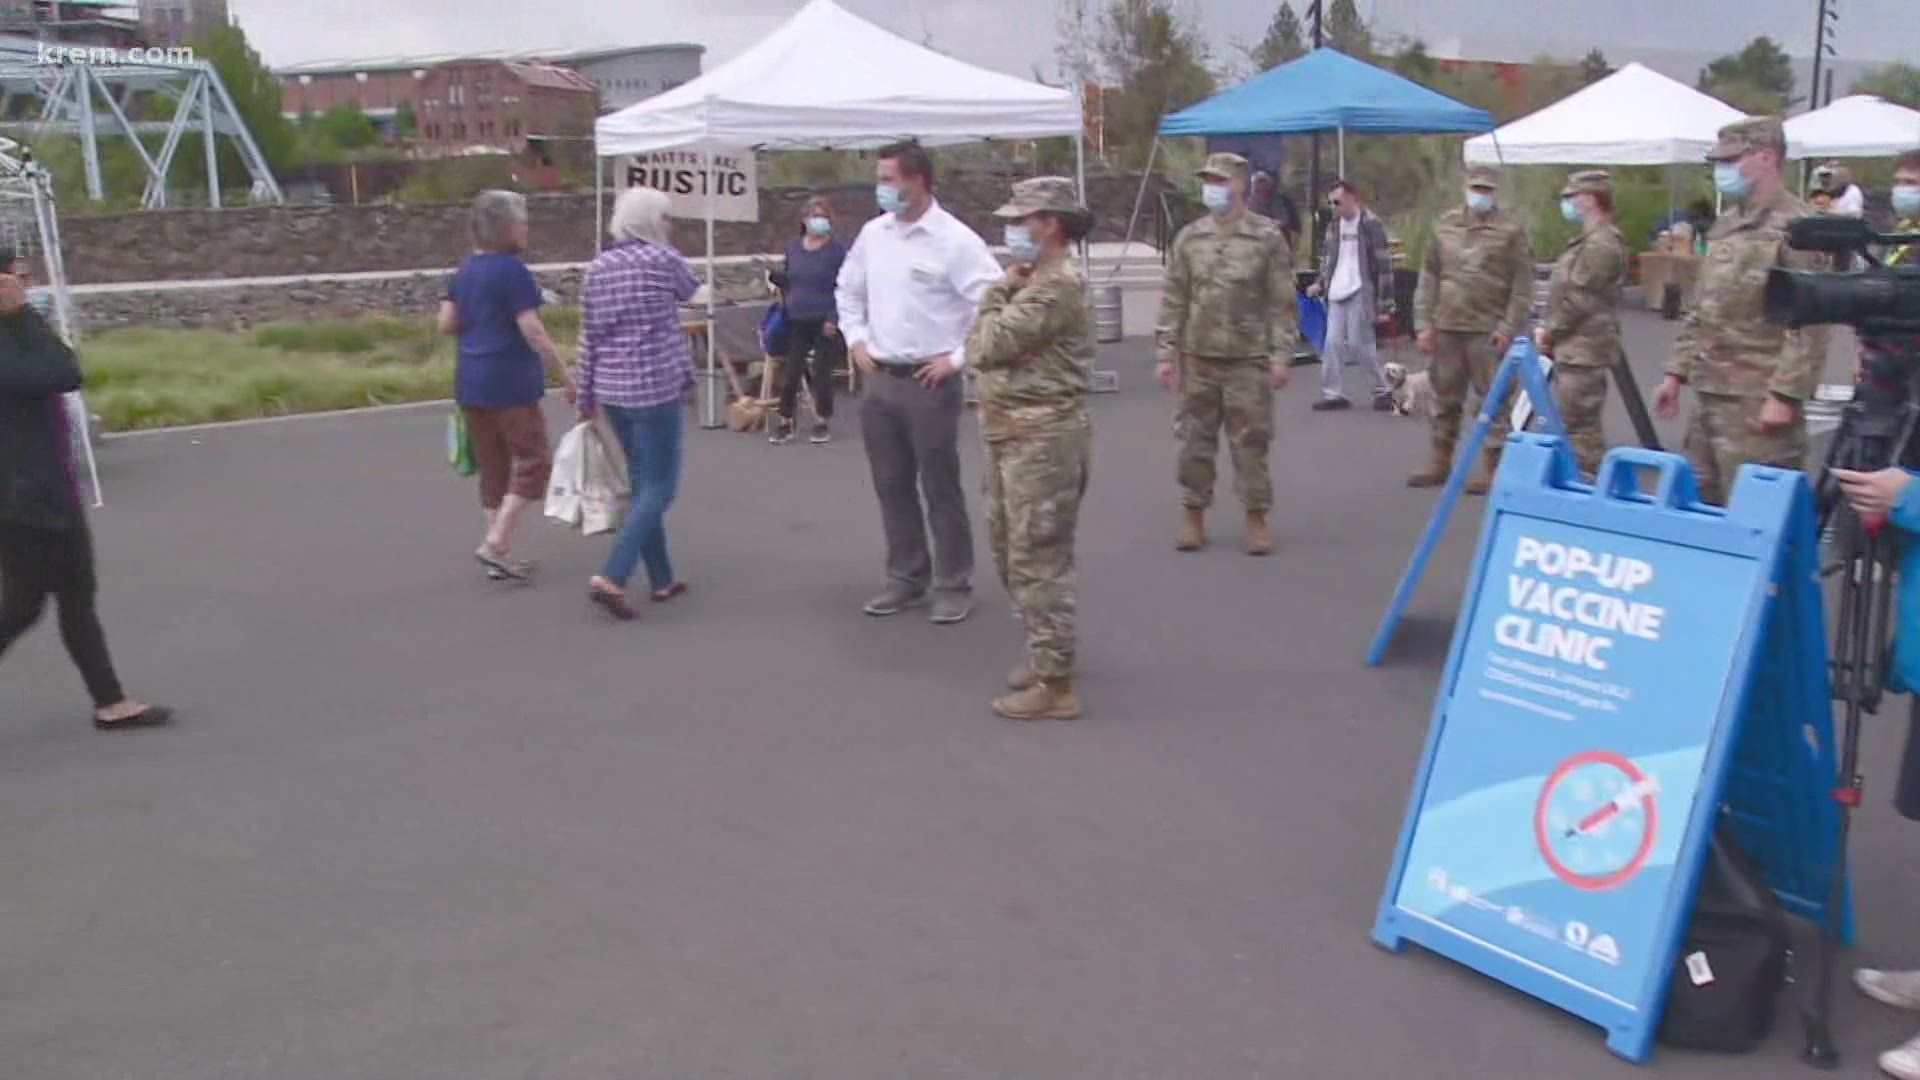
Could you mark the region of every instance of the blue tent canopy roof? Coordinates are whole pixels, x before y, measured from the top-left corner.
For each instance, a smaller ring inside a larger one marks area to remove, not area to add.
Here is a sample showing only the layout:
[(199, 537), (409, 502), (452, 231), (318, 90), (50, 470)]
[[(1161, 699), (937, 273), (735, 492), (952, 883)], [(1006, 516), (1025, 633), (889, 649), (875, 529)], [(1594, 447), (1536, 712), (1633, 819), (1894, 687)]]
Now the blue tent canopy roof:
[(1166, 118), (1159, 129), (1163, 136), (1286, 134), (1339, 130), (1365, 134), (1476, 133), (1492, 130), (1496, 125), (1491, 114), (1452, 99), (1391, 72), (1369, 65), (1331, 48), (1323, 47)]

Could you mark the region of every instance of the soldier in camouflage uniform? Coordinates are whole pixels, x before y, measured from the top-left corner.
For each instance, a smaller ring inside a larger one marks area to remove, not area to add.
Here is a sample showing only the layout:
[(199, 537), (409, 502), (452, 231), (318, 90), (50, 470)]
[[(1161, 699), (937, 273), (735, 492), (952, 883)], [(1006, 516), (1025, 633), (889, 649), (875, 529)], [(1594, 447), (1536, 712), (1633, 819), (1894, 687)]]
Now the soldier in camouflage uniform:
[(1182, 229), (1170, 250), (1159, 329), (1159, 380), (1180, 395), (1175, 428), (1180, 445), (1178, 474), (1186, 520), (1175, 542), (1179, 551), (1197, 551), (1206, 545), (1205, 513), (1212, 500), (1220, 429), (1225, 424), (1240, 499), (1247, 513), (1246, 552), (1259, 556), (1271, 555), (1275, 543), (1266, 519), (1273, 500), (1268, 456), (1273, 434), (1273, 393), (1287, 384), (1299, 332), (1292, 251), (1276, 224), (1249, 211), (1246, 204), (1248, 164), (1239, 154), (1212, 154), (1200, 174), (1210, 215)]
[(1079, 507), (1088, 480), (1092, 428), (1086, 399), (1097, 345), (1085, 281), (1072, 259), (1072, 247), (1087, 234), (1092, 217), (1079, 203), (1072, 180), (1044, 176), (1015, 184), (1011, 201), (995, 213), (1008, 222), (1006, 241), (1015, 261), (1006, 278), (988, 290), (967, 344), (967, 355), (979, 374), (979, 419), (986, 450), (984, 504), (991, 549), (1002, 580), (1026, 626), (1028, 658), (1007, 679), (1014, 693), (992, 703), (996, 714), (1015, 720), (1074, 719), (1083, 711), (1073, 687), (1076, 644), (1075, 543)]
[(1780, 119), (1765, 116), (1724, 126), (1710, 155), (1718, 188), (1733, 205), (1716, 221), (1695, 289), (1692, 308), (1674, 348), (1655, 404), (1658, 415), (1676, 416), (1682, 387), (1691, 385), (1697, 399), (1685, 440), (1704, 501), (1723, 504), (1741, 464), (1756, 463), (1796, 469), (1804, 467), (1808, 436), (1802, 404), (1813, 394), (1827, 361), (1828, 335), (1825, 328), (1788, 329), (1764, 319), (1763, 300), (1768, 274), (1772, 268), (1823, 269), (1826, 261), (1817, 254), (1792, 250), (1785, 241), (1789, 224), (1809, 210), (1784, 187), (1785, 137)]
[[(1408, 477), (1409, 487), (1433, 487), (1443, 484), (1451, 472), (1469, 384), (1484, 399), (1500, 361), (1530, 316), (1534, 260), (1525, 231), (1497, 209), (1498, 169), (1478, 164), (1468, 168), (1466, 205), (1448, 211), (1438, 221), (1427, 247), (1415, 299), (1417, 346), (1431, 357), (1432, 453), (1428, 465)], [(1489, 489), (1507, 435), (1508, 421), (1501, 402), (1484, 448), (1483, 470), (1468, 483), (1467, 494), (1484, 495)]]
[(1597, 170), (1572, 173), (1561, 195), (1561, 210), (1568, 220), (1583, 227), (1555, 264), (1544, 322), (1536, 338), (1540, 352), (1553, 358), (1555, 394), (1571, 445), (1584, 475), (1592, 480), (1608, 449), (1602, 421), (1608, 390), (1608, 370), (1622, 354), (1618, 308), (1630, 255), (1624, 237), (1614, 223), (1610, 174)]

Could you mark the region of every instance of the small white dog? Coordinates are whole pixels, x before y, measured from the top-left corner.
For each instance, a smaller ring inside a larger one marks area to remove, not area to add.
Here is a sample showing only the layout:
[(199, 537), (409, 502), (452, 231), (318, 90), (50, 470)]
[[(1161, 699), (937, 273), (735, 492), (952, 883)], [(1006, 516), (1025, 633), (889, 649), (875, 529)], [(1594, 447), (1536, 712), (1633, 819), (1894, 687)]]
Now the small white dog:
[(1430, 414), (1433, 394), (1430, 375), (1427, 370), (1409, 372), (1404, 364), (1397, 362), (1389, 362), (1383, 366), (1395, 412), (1403, 416), (1419, 415), (1425, 416)]

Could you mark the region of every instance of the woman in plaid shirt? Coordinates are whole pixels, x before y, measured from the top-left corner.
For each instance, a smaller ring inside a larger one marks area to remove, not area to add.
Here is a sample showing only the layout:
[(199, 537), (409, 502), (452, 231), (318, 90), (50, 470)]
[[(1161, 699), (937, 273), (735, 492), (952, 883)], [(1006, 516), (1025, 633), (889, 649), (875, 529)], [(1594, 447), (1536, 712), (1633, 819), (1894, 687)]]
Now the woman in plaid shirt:
[(624, 192), (615, 205), (608, 231), (615, 243), (592, 263), (585, 278), (583, 339), (579, 363), (579, 408), (583, 419), (604, 411), (628, 458), (634, 503), (601, 573), (590, 581), (589, 598), (622, 622), (637, 617), (625, 589), (638, 564), (644, 562), (655, 602), (668, 601), (686, 591), (686, 585), (674, 577), (663, 520), (677, 493), (682, 463), (683, 403), (694, 378), (691, 346), (679, 320), (679, 305), (693, 298), (701, 285), (684, 257), (669, 244), (668, 196), (654, 189), (635, 187)]

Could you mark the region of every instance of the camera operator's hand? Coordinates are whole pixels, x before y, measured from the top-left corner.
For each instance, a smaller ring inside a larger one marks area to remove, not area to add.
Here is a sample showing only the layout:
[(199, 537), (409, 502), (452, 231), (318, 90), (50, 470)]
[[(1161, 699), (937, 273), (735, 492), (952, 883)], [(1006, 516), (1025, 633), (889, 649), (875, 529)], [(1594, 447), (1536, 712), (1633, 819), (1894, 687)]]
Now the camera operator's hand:
[(1798, 404), (1775, 397), (1769, 396), (1761, 408), (1757, 420), (1757, 427), (1763, 433), (1777, 431), (1791, 425), (1798, 415)]
[(1863, 518), (1885, 518), (1914, 477), (1903, 469), (1891, 467), (1870, 473), (1834, 468), (1829, 471), (1841, 486), (1843, 494), (1850, 507)]
[(1668, 375), (1655, 394), (1654, 411), (1655, 415), (1663, 419), (1671, 419), (1679, 414), (1681, 392), (1685, 382), (1675, 376)]

